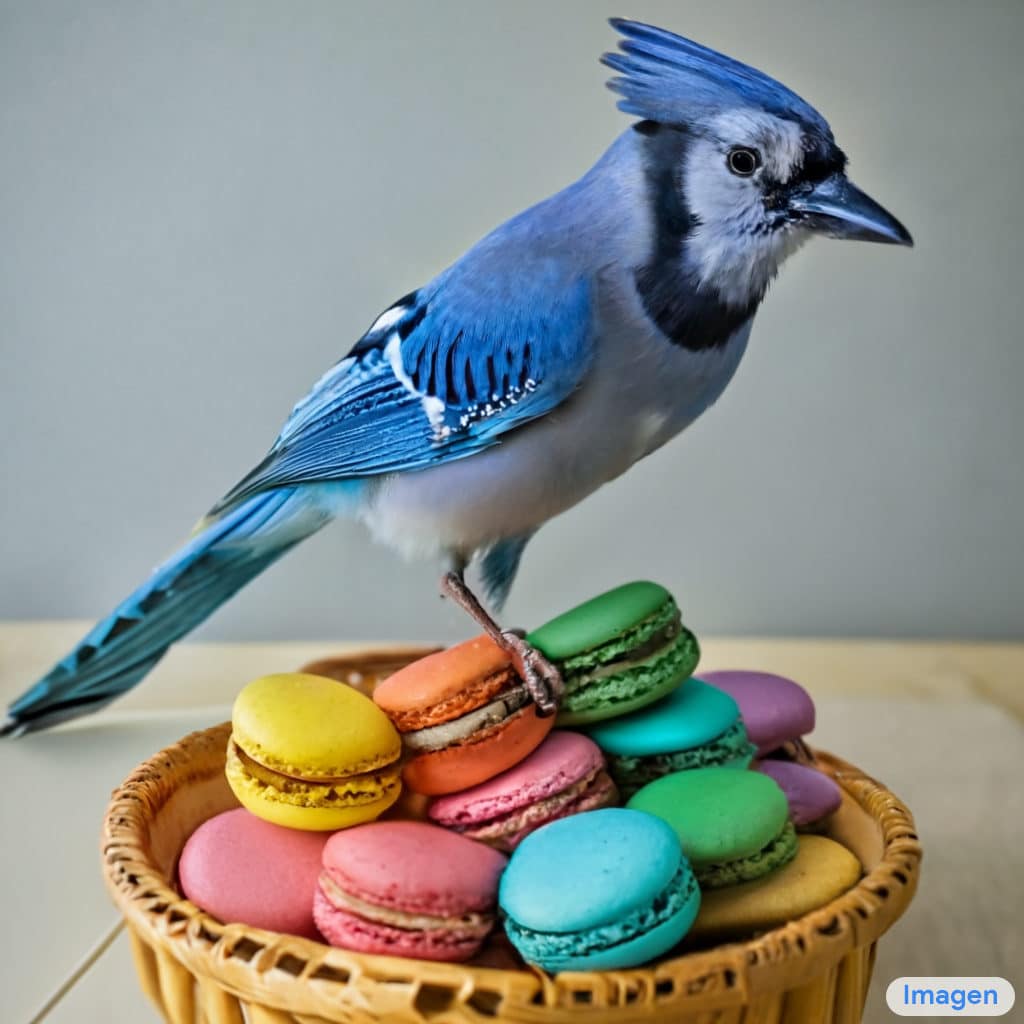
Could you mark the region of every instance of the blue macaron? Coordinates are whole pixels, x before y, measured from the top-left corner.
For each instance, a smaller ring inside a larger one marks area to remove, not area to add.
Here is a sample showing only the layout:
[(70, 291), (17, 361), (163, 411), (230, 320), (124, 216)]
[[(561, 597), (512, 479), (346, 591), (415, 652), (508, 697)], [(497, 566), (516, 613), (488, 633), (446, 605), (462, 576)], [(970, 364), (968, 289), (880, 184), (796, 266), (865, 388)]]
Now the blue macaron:
[(501, 880), (499, 898), (509, 939), (526, 961), (549, 971), (627, 968), (643, 964), (671, 950), (684, 937), (696, 917), (700, 900), (699, 888), (675, 832), (661, 819), (646, 813), (616, 807), (578, 814), (550, 823), (527, 837), (516, 850)]
[(748, 768), (755, 749), (747, 735), (737, 703), (731, 696), (693, 676), (670, 695), (644, 709), (591, 726), (586, 731), (608, 756), (609, 770), (624, 796), (628, 797), (652, 781), (670, 773), (713, 766)]

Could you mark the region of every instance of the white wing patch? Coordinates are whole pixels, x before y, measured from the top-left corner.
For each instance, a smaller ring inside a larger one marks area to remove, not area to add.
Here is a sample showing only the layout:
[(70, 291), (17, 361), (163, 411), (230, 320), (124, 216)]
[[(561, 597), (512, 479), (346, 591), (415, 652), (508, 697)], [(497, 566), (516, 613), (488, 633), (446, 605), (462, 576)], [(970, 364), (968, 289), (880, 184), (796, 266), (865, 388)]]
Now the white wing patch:
[(403, 318), (410, 307), (406, 304), (393, 306), (381, 313), (368, 330), (365, 335), (370, 336), (385, 333), (395, 326)]
[(415, 383), (406, 371), (402, 359), (400, 335), (396, 332), (392, 334), (384, 349), (385, 356), (396, 378), (408, 392), (420, 399), (422, 409), (432, 429), (435, 442), (444, 440), (451, 434), (451, 428), (443, 423), (446, 406), (442, 400), (416, 388)]

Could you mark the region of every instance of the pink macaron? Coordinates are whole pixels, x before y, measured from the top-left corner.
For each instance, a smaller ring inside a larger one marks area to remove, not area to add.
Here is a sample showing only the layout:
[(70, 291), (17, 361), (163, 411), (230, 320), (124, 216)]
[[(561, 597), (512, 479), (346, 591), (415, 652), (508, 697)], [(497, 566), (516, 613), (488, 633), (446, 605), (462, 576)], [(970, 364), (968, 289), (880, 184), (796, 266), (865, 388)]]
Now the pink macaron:
[(754, 767), (775, 780), (785, 795), (789, 805), (791, 822), (799, 829), (814, 829), (822, 825), (828, 817), (838, 809), (842, 800), (842, 791), (833, 779), (812, 767), (787, 760), (767, 759), (755, 763)]
[(313, 898), (327, 834), (297, 831), (266, 822), (240, 807), (220, 814), (204, 822), (188, 839), (179, 860), (178, 871), (182, 891), (191, 901), (224, 923), (236, 922), (278, 932), (319, 939), (313, 916)]
[(379, 821), (335, 833), (324, 846), (321, 871), (314, 899), (314, 915), (317, 926), (331, 944), (360, 952), (442, 961), (465, 961), (477, 953), (495, 924), (498, 881), (507, 859), (494, 849), (428, 823), (408, 821)]
[(573, 732), (555, 731), (531, 754), (521, 762), (490, 780), (458, 793), (442, 797), (431, 802), (427, 814), (440, 825), (510, 853), (530, 833), (550, 822), (568, 815), (614, 805), (618, 799), (617, 789), (605, 769), (605, 760), (599, 747), (587, 737)]
[(749, 738), (757, 747), (758, 755), (766, 754), (788, 742), (800, 738), (813, 730), (815, 723), (815, 706), (810, 696), (802, 686), (791, 679), (768, 672), (740, 670), (700, 672), (700, 678), (705, 682), (728, 694), (736, 701)]

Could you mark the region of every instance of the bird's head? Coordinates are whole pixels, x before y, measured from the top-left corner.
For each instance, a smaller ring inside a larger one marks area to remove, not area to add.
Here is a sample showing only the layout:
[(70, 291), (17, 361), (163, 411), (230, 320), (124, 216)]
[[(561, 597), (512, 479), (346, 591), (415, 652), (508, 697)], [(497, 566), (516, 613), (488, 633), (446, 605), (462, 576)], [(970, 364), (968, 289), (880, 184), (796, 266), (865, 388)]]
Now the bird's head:
[(635, 22), (613, 18), (612, 25), (621, 33), (620, 52), (605, 54), (602, 61), (619, 74), (608, 85), (621, 96), (619, 108), (642, 119), (633, 127), (639, 135), (663, 256), (677, 240), (686, 273), (698, 287), (714, 289), (726, 303), (740, 307), (759, 301), (782, 260), (812, 234), (912, 246), (911, 236), (900, 222), (846, 178), (846, 159), (825, 119), (799, 96), (762, 72), (669, 32)]

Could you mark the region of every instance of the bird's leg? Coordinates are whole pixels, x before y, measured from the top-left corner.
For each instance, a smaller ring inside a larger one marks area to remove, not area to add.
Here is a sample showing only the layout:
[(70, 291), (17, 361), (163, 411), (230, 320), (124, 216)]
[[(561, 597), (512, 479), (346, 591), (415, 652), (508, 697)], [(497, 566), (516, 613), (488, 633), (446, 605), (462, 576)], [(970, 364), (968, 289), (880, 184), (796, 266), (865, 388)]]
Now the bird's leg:
[(799, 763), (809, 766), (813, 766), (815, 760), (814, 756), (809, 747), (802, 737), (797, 737), (792, 741), (794, 750), (794, 759)]
[(462, 570), (453, 570), (444, 574), (441, 581), (441, 591), (443, 595), (452, 599), (477, 623), (492, 640), (508, 653), (535, 703), (541, 718), (556, 713), (562, 698), (564, 688), (561, 673), (554, 664), (533, 647), (516, 631), (502, 629), (488, 613), (467, 585)]

